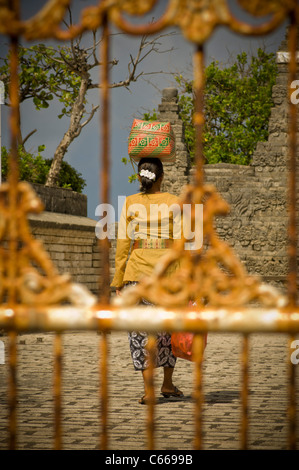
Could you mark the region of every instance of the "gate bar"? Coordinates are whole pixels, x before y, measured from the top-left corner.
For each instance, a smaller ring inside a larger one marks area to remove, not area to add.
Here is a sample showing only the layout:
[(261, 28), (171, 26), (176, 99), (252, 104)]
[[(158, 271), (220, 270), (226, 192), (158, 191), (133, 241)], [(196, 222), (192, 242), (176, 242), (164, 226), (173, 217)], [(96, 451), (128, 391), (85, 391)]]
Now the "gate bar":
[[(100, 55), (102, 62), (100, 82), (103, 86), (100, 90), (100, 98), (102, 102), (102, 113), (100, 123), (100, 130), (99, 134), (102, 138), (102, 148), (100, 166), (101, 175), (99, 181), (101, 186), (100, 191), (100, 199), (101, 203), (109, 203), (110, 177), (109, 173), (110, 167), (110, 118), (109, 73), (109, 31), (108, 16), (106, 12), (103, 19), (103, 35), (102, 42), (100, 46)], [(102, 427), (100, 448), (104, 450), (108, 449), (108, 438), (107, 434), (108, 424), (108, 339), (105, 329), (102, 335), (101, 341), (100, 362), (101, 360), (100, 372), (102, 377), (100, 394)], [(110, 273), (109, 254), (110, 248), (108, 236), (99, 240), (99, 246), (103, 268), (103, 274), (99, 280), (99, 300), (104, 303), (109, 304), (110, 300)]]
[(62, 450), (62, 337), (60, 333), (55, 334), (54, 343), (54, 394), (53, 392), (54, 398), (54, 450)]
[(241, 414), (242, 414), (241, 421), (241, 450), (247, 450), (248, 446), (248, 426), (249, 422), (248, 413), (248, 397), (249, 375), (249, 337), (246, 333), (244, 336), (243, 334), (243, 339), (241, 357), (242, 378), (241, 401), (241, 405), (242, 409)]
[[(291, 84), (296, 79), (297, 69), (296, 53), (297, 49), (297, 28), (299, 13), (299, 8), (295, 4), (294, 8), (290, 13), (290, 24), (288, 40), (288, 47), (290, 56), (289, 65), (289, 82), (288, 86), (290, 123), (289, 124), (289, 225), (288, 230), (289, 242), (288, 246), (289, 256), (288, 289), (288, 300), (291, 308), (295, 308), (298, 302), (297, 281), (297, 208), (296, 180), (297, 175), (297, 105), (290, 100)], [(296, 372), (295, 365), (289, 360), (289, 406), (288, 410), (289, 424), (289, 446), (291, 450), (296, 450), (296, 390), (295, 386), (296, 376)]]

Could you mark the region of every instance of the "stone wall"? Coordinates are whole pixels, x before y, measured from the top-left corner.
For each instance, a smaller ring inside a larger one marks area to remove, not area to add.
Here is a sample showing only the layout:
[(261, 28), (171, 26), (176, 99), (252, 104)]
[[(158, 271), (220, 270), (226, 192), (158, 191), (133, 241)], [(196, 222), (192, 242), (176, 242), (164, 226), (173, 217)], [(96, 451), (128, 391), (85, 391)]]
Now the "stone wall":
[(68, 189), (57, 187), (48, 187), (44, 185), (38, 184), (31, 184), (34, 190), (39, 197), (43, 202), (45, 211), (68, 214), (78, 216), (87, 217), (87, 196), (83, 194), (75, 192), (70, 189)]
[(72, 277), (73, 281), (84, 284), (90, 291), (96, 294), (98, 291), (99, 278), (102, 272), (102, 265), (98, 245), (98, 241), (95, 235), (95, 231), (96, 221), (89, 219), (86, 215), (85, 204), (86, 196), (65, 189), (38, 187), (41, 185), (33, 185), (43, 203), (48, 210), (36, 215), (30, 215), (29, 218), (30, 225), (33, 236), (41, 241), (60, 274), (69, 273)]
[(272, 182), (256, 176), (255, 170), (253, 166), (246, 167), (235, 165), (231, 168), (223, 163), (217, 165), (210, 165), (205, 168), (206, 181), (215, 185), (222, 196), (230, 205), (230, 213), (224, 217), (217, 217), (216, 224), (218, 235), (233, 247), (235, 252), (242, 261), (250, 274), (256, 274), (261, 276), (263, 280), (283, 289), (288, 267), (287, 256), (287, 218), (285, 200), (285, 189), (275, 187)]

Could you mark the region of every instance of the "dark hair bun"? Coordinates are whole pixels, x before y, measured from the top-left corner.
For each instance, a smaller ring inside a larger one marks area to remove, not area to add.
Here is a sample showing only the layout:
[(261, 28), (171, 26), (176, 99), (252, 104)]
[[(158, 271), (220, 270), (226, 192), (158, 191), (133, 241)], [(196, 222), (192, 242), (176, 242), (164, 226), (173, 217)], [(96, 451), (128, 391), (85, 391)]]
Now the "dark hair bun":
[(146, 193), (150, 191), (152, 187), (154, 182), (158, 180), (163, 174), (163, 165), (160, 159), (156, 158), (147, 158), (145, 157), (140, 160), (138, 164), (138, 173), (140, 176), (140, 192)]

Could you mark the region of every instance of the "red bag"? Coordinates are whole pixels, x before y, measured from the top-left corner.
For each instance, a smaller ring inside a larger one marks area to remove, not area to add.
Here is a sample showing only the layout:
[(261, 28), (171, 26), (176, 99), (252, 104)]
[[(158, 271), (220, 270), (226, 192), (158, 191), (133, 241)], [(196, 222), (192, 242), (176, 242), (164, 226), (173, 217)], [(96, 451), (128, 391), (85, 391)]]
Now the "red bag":
[[(173, 332), (171, 336), (171, 342), (172, 352), (174, 356), (191, 361), (195, 361), (192, 354), (192, 347), (193, 343), (194, 333), (184, 332)], [(204, 349), (207, 343), (207, 333), (204, 336)]]
[(174, 356), (191, 361), (192, 361), (192, 346), (194, 334), (193, 333), (183, 332), (173, 332), (171, 336), (171, 342), (172, 352)]
[[(195, 360), (192, 353), (194, 333), (186, 332), (173, 332), (171, 335), (171, 342), (172, 352), (174, 356), (191, 361)], [(204, 350), (207, 344), (207, 333), (203, 334), (204, 346)], [(191, 300), (189, 302), (189, 306), (196, 306), (196, 303)]]

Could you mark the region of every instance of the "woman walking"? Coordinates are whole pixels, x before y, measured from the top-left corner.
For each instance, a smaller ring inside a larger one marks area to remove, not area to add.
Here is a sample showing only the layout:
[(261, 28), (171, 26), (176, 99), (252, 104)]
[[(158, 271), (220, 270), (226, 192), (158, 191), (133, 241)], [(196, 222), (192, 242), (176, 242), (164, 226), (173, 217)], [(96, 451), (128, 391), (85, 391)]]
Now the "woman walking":
[[(138, 165), (138, 177), (140, 184), (140, 193), (127, 197), (120, 217), (115, 260), (115, 274), (111, 286), (116, 288), (116, 293), (120, 296), (121, 289), (138, 282), (144, 276), (150, 275), (160, 257), (164, 255), (171, 246), (174, 239), (180, 237), (181, 229), (181, 214), (178, 197), (167, 192), (161, 192), (161, 185), (164, 175), (162, 161), (157, 158), (142, 158)], [(165, 332), (157, 333), (156, 350), (156, 362), (155, 367), (163, 367), (164, 375), (161, 391), (164, 397), (182, 397), (183, 393), (173, 383), (172, 378), (176, 361), (171, 349), (171, 335)], [(146, 348), (148, 336), (146, 332), (129, 332), (129, 343), (134, 369), (142, 372), (144, 383), (145, 395), (138, 401), (142, 404), (146, 403), (148, 394), (147, 383), (148, 365), (147, 361), (148, 355)], [(141, 303), (151, 305), (145, 298)], [(129, 254), (132, 243), (131, 255)]]

